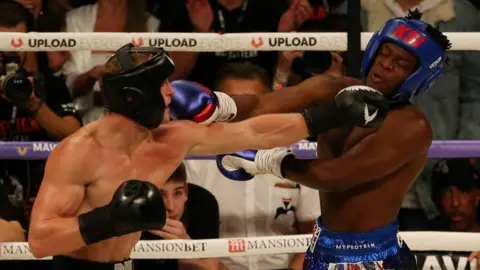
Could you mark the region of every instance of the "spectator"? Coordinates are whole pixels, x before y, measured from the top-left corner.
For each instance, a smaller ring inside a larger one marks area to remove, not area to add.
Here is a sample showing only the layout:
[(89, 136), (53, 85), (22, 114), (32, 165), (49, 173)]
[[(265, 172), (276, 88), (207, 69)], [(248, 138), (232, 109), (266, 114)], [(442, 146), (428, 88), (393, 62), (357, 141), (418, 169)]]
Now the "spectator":
[[(31, 15), (28, 22), (27, 31), (50, 32), (63, 31), (65, 26), (65, 14), (69, 7), (63, 0), (17, 0), (15, 1), (21, 4), (29, 11)], [(64, 93), (68, 93), (65, 81), (62, 75), (57, 72), (70, 57), (70, 52), (66, 51), (52, 51), (48, 52), (26, 52), (25, 69), (31, 72), (37, 71), (48, 77), (49, 84), (49, 88)]]
[[(19, 212), (10, 202), (8, 195), (4, 189), (4, 180), (0, 178), (0, 243), (9, 242), (27, 242), (27, 234), (26, 227), (20, 223), (25, 219), (23, 212)], [(0, 260), (0, 269), (17, 270), (44, 269), (51, 269), (51, 261), (45, 260), (40, 261), (34, 260)]]
[[(67, 1), (61, 0), (14, 0), (27, 8), (32, 15), (32, 21), (30, 27), (29, 25), (30, 31), (47, 32), (59, 32), (65, 30), (65, 17), (66, 13), (70, 8)], [(45, 74), (50, 74), (59, 70), (70, 57), (70, 53), (67, 51), (52, 51), (50, 52), (46, 52), (39, 54), (37, 52), (38, 60), (38, 65), (39, 71)], [(35, 53), (28, 54), (35, 59)], [(64, 84), (63, 79), (62, 82)]]
[[(227, 33), (252, 32), (289, 32), (294, 31), (312, 14), (312, 10), (307, 0), (294, 0), (288, 7), (288, 1), (268, 0), (257, 1), (249, 0), (187, 0), (186, 7), (182, 1), (172, 0), (167, 0), (159, 9), (157, 16), (161, 19), (160, 32), (204, 32)], [(268, 52), (264, 51), (231, 51), (227, 52), (206, 52), (202, 53), (192, 52), (171, 52), (172, 57), (176, 64), (176, 71), (171, 80), (187, 78), (212, 88), (217, 74), (220, 67), (232, 61), (249, 61), (262, 67), (272, 76), (277, 59), (279, 53), (272, 51)], [(252, 41), (259, 44), (269, 41), (259, 39)], [(167, 50), (169, 45), (165, 45)]]
[(314, 10), (313, 15), (309, 20), (322, 20), (332, 15), (332, 14), (345, 13), (344, 8), (344, 6), (347, 1), (343, 0), (309, 0), (310, 4)]
[(268, 76), (268, 73), (260, 67), (248, 61), (243, 62), (235, 62), (228, 64), (221, 68), (216, 78), (215, 89), (221, 92), (229, 93), (229, 95), (234, 95), (253, 94), (260, 95), (271, 92), (271, 80)]
[[(160, 187), (167, 212), (167, 221), (166, 225), (162, 231), (146, 232), (142, 233), (142, 240), (181, 239), (211, 239), (218, 238), (219, 234), (219, 213), (217, 201), (210, 192), (194, 184), (187, 184), (185, 164), (181, 164), (177, 169), (170, 177), (163, 187)], [(136, 270), (167, 269), (165, 270), (182, 269), (217, 269), (218, 265), (218, 259), (211, 258), (207, 259), (187, 259), (175, 260), (171, 259), (161, 260), (136, 260)]]
[[(448, 140), (455, 139), (468, 140), (480, 138), (480, 82), (480, 51), (450, 51), (446, 53), (450, 61), (445, 67), (445, 73), (424, 95), (414, 98), (413, 102), (424, 112), (432, 127), (434, 140)], [(405, 16), (408, 10), (418, 7), (423, 14), (422, 20), (438, 27), (443, 32), (480, 32), (480, 17), (475, 7), (467, 0), (447, 0), (441, 1), (403, 0), (389, 1), (366, 0), (361, 2), (363, 10), (362, 23), (363, 28), (370, 32), (380, 28), (388, 18), (400, 16)], [(400, 230), (428, 230), (429, 220), (435, 217), (440, 213), (431, 200), (431, 172), (434, 161), (430, 160), (425, 167), (424, 172), (413, 185), (403, 202), (400, 217)]]
[(479, 174), (472, 165), (468, 159), (442, 159), (436, 163), (432, 175), (432, 196), (433, 200), (439, 208), (445, 223), (440, 224), (439, 229), (463, 232), (480, 232), (480, 222), (478, 214), (478, 204), (480, 200), (480, 183)]
[[(66, 32), (153, 32), (157, 30), (160, 22), (155, 17), (148, 15), (145, 11), (145, 4), (144, 0), (100, 0), (95, 4), (83, 5), (67, 13), (66, 22)], [(83, 124), (87, 124), (96, 120), (103, 116), (105, 112), (98, 83), (98, 80), (104, 72), (104, 64), (113, 52), (99, 51), (78, 51), (72, 53), (71, 59), (65, 63), (63, 71), (67, 79), (67, 84), (75, 100), (75, 105), (82, 115)]]
[[(479, 174), (468, 159), (448, 159), (438, 161), (435, 165), (432, 175), (432, 198), (440, 210), (441, 214), (441, 218), (437, 224), (434, 224), (437, 230), (443, 230), (465, 232), (480, 232), (480, 218), (479, 214), (480, 208), (478, 207), (480, 199), (480, 183)], [(469, 261), (477, 259), (477, 269), (480, 269), (480, 252), (476, 251), (471, 253), (469, 257)]]
[[(2, 180), (0, 180), (0, 243), (9, 242), (26, 242), (26, 237), (25, 232), (21, 225), (19, 221), (22, 217), (18, 215), (18, 213), (14, 207), (10, 203), (7, 194), (4, 192), (3, 187)], [(27, 269), (25, 263), (20, 261), (4, 260), (0, 260), (0, 269), (19, 270)]]
[[(238, 182), (227, 179), (220, 173), (214, 160), (185, 160), (187, 169), (188, 181), (206, 188), (216, 197), (220, 207), (220, 238), (275, 236), (311, 233), (315, 219), (320, 215), (320, 203), (318, 191), (297, 184), (286, 179), (281, 179), (271, 175), (257, 175), (252, 181)], [(247, 62), (232, 62), (221, 68), (215, 88), (216, 90), (225, 92), (230, 95), (245, 94), (252, 94), (261, 95), (271, 91), (270, 78), (264, 70)], [(304, 257), (304, 253), (296, 254), (279, 254), (222, 258), (221, 263), (229, 269), (279, 269), (283, 268), (302, 269)]]
[[(284, 51), (279, 54), (277, 70), (273, 79), (273, 87), (275, 91), (289, 85), (293, 85), (314, 75), (322, 74), (326, 74), (334, 76), (340, 76), (345, 75), (347, 61), (343, 58), (347, 55), (343, 52), (309, 51)], [(320, 20), (310, 20), (304, 23), (298, 32), (343, 32), (347, 31), (347, 27), (346, 23), (347, 19), (346, 15), (332, 14)]]
[(15, 220), (11, 221), (8, 221), (0, 218), (0, 243), (5, 242), (25, 242), (26, 240), (24, 232), (19, 222)]
[[(72, 101), (67, 89), (58, 88), (57, 84), (52, 83), (52, 77), (45, 75), (43, 88), (40, 80), (36, 80), (33, 85), (34, 90), (27, 101), (12, 100), (7, 98), (6, 92), (1, 92), (0, 105), (0, 136), (3, 141), (54, 141), (63, 139), (80, 128), (80, 122), (73, 108)], [(14, 209), (16, 220), (20, 222), (24, 230), (27, 230), (31, 207), (41, 181), (43, 174), (44, 161), (36, 160), (25, 161), (21, 160), (1, 160), (0, 165), (0, 181), (1, 189), (7, 194), (9, 203)], [(0, 32), (26, 32), (30, 14), (21, 4), (13, 1), (0, 1)], [(17, 70), (17, 72), (27, 75), (37, 70), (28, 70), (36, 66), (35, 61), (30, 67), (26, 66), (27, 57), (25, 52), (14, 53), (0, 52), (1, 72), (5, 72), (5, 67), (10, 66)], [(29, 152), (30, 148), (18, 149), (19, 156)], [(51, 150), (52, 145), (44, 144), (45, 151)], [(31, 61), (36, 59), (31, 57)]]
[(3, 189), (2, 179), (0, 181), (0, 239), (0, 243), (7, 242), (22, 242), (26, 241), (25, 232), (21, 225), (19, 221), (22, 218), (17, 215), (15, 210), (10, 203), (6, 194)]
[[(42, 10), (41, 14), (37, 20), (37, 28), (39, 32), (64, 32), (66, 29), (66, 14), (71, 8), (65, 0), (42, 0)], [(65, 80), (61, 72), (62, 67), (71, 57), (70, 51), (53, 51), (47, 53), (48, 59), (40, 59), (40, 65), (42, 72), (49, 72), (56, 73), (56, 76), (61, 77), (63, 83), (65, 84)]]
[[(78, 120), (75, 116), (73, 109), (70, 102), (70, 97), (64, 85), (56, 83), (52, 77), (45, 74), (45, 97), (32, 97), (29, 108), (23, 107), (21, 112), (35, 113), (35, 119), (50, 137), (57, 140), (62, 139), (77, 130), (80, 126)], [(15, 2), (7, 1), (1, 3), (4, 8), (0, 12), (3, 18), (0, 18), (0, 27), (2, 32), (10, 31), (21, 32), (28, 32), (33, 20), (31, 16), (23, 6)], [(26, 71), (26, 72), (31, 73), (38, 71), (38, 63), (36, 59), (41, 57), (42, 53), (34, 53), (32, 57), (27, 56), (26, 52), (19, 52), (18, 54), (2, 53), (3, 57), (3, 64), (9, 64), (5, 61), (14, 60), (19, 63), (13, 63)], [(9, 106), (2, 106), (2, 110), (6, 112), (11, 111), (12, 107), (8, 102)], [(9, 118), (12, 113), (7, 113)], [(40, 102), (45, 99), (46, 103)]]

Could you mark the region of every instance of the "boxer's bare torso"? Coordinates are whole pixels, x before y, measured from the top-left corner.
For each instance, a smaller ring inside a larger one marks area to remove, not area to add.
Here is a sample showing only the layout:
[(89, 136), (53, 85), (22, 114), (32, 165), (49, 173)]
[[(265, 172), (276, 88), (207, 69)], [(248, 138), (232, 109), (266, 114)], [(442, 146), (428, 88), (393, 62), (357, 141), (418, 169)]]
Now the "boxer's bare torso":
[[(320, 191), (323, 224), (328, 228), (335, 231), (350, 232), (358, 232), (367, 231), (381, 227), (395, 220), (404, 197), (418, 175), (423, 170), (431, 140), (431, 132), (427, 124), (422, 132), (418, 132), (418, 139), (425, 142), (423, 147), (418, 148), (417, 155), (411, 155), (407, 148), (404, 154), (407, 161), (404, 165), (379, 179), (344, 190), (334, 192)], [(391, 111), (381, 128), (375, 129), (349, 128), (336, 129), (318, 137), (317, 152), (319, 159), (326, 159), (339, 158), (364, 140), (382, 140), (386, 138), (373, 138), (378, 131), (383, 128), (386, 136), (407, 132), (415, 125), (425, 125), (424, 115), (412, 106), (407, 106)], [(371, 156), (365, 155), (364, 161), (379, 159), (388, 157), (382, 157), (382, 153), (372, 149)], [(359, 174), (366, 173), (361, 171), (353, 172)], [(420, 128), (412, 128), (413, 133)], [(393, 139), (391, 143), (397, 143)], [(370, 170), (376, 170), (372, 166)], [(397, 128), (389, 128), (395, 126)]]
[[(41, 202), (36, 202), (35, 207), (41, 207), (48, 210), (49, 205), (62, 208), (51, 211), (35, 211), (32, 222), (36, 219), (49, 218), (44, 215), (56, 215), (60, 213), (64, 216), (70, 216), (75, 217), (109, 203), (116, 189), (127, 180), (134, 179), (150, 181), (158, 187), (162, 187), (165, 182), (182, 161), (189, 150), (190, 146), (183, 140), (183, 136), (175, 131), (175, 125), (165, 125), (151, 131), (138, 127), (135, 123), (117, 115), (110, 115), (83, 128), (78, 132), (61, 143), (55, 151), (58, 156), (73, 155), (79, 162), (71, 164), (64, 164), (64, 166), (83, 166), (77, 169), (78, 173), (62, 179), (55, 177), (48, 177), (48, 171), (38, 197)], [(134, 233), (116, 237), (78, 249), (65, 255), (75, 258), (101, 262), (108, 262), (121, 261), (130, 257), (131, 250), (140, 238), (140, 233)], [(53, 194), (41, 194), (43, 190)], [(70, 245), (67, 243), (58, 243), (58, 245)], [(62, 204), (58, 204), (57, 200), (63, 200)], [(50, 188), (49, 185), (55, 185), (57, 188)]]
[[(322, 213), (322, 221), (326, 227), (332, 230), (346, 232), (354, 232), (367, 231), (384, 226), (396, 219), (403, 198), (417, 176), (423, 169), (432, 139), (431, 129), (423, 114), (411, 104), (391, 111), (379, 129), (365, 129), (357, 127), (349, 127), (334, 129), (318, 137), (318, 160), (295, 160), (284, 174), (286, 178), (320, 190)], [(279, 90), (274, 93), (258, 97), (243, 96), (235, 97), (235, 102), (239, 105), (240, 119), (251, 117), (261, 114), (296, 111), (333, 99), (337, 93), (345, 87), (365, 84), (359, 80), (346, 77), (315, 76), (298, 85)], [(389, 172), (384, 172), (391, 168), (396, 168)], [(369, 180), (367, 175), (372, 175)]]
[(162, 124), (154, 130), (148, 130), (118, 114), (108, 114), (104, 118), (84, 127), (60, 143), (50, 155), (45, 170), (45, 174), (32, 213), (29, 241), (32, 252), (37, 257), (57, 255), (66, 255), (75, 258), (99, 262), (117, 262), (129, 258), (131, 250), (139, 239), (140, 232), (112, 238), (86, 246), (79, 229), (78, 216), (99, 207), (106, 205), (112, 201), (112, 196), (120, 185), (128, 180), (137, 180), (148, 181), (160, 188), (179, 165), (188, 153), (195, 155), (211, 155), (239, 151), (250, 148), (265, 149), (290, 144), (306, 136), (308, 132), (304, 118), (299, 114), (268, 115), (232, 124), (216, 123), (206, 126), (196, 124), (190, 121), (174, 121)]

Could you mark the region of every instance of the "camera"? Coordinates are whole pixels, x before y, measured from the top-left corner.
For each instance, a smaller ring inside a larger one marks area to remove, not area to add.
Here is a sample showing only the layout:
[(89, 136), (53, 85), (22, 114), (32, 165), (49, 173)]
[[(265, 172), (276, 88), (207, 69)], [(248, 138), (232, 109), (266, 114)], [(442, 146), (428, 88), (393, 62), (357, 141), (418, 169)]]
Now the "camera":
[(304, 58), (296, 58), (292, 64), (292, 69), (294, 73), (301, 75), (305, 79), (311, 76), (311, 74), (321, 74), (328, 70), (332, 64), (332, 57), (330, 52), (326, 51), (305, 51), (303, 57)]
[(26, 71), (21, 67), (21, 60), (20, 55), (16, 52), (0, 52), (0, 90), (4, 92), (5, 96), (15, 105), (24, 104), (28, 102), (32, 94), (33, 89), (33, 85), (28, 79), (28, 75)]
[[(331, 52), (327, 51), (305, 51), (302, 58), (298, 57), (293, 61), (292, 66), (292, 71), (296, 74), (301, 75), (303, 79), (307, 79), (314, 74), (322, 74), (328, 70), (332, 66), (333, 62), (334, 64)], [(338, 54), (340, 54), (346, 64), (347, 59), (347, 55), (343, 52)]]

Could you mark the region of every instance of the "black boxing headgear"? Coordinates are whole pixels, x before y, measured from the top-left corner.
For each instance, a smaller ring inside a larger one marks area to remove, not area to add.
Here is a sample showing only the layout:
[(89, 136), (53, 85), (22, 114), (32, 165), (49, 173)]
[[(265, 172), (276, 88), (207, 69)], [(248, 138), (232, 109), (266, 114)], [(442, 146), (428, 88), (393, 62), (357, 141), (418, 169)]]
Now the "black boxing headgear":
[[(172, 61), (163, 49), (155, 47), (134, 47), (133, 44), (126, 44), (116, 51), (114, 57), (116, 58), (119, 71), (114, 73), (107, 74), (100, 80), (101, 89), (104, 95), (106, 106), (109, 112), (118, 113), (148, 128), (156, 128), (163, 120), (166, 105), (160, 89), (163, 84), (174, 71), (175, 67)], [(152, 53), (151, 58), (140, 65), (136, 65), (130, 57), (135, 53)]]

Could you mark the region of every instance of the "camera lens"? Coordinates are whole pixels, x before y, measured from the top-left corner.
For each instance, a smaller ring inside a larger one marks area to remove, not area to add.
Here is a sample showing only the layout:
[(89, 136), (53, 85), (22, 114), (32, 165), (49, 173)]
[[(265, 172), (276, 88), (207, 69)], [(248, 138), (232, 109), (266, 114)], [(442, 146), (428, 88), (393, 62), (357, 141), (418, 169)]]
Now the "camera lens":
[(16, 105), (20, 104), (24, 104), (29, 101), (33, 88), (31, 82), (24, 76), (20, 74), (13, 74), (7, 76), (4, 81), (2, 86), (3, 92), (4, 90), (6, 96), (12, 103)]

